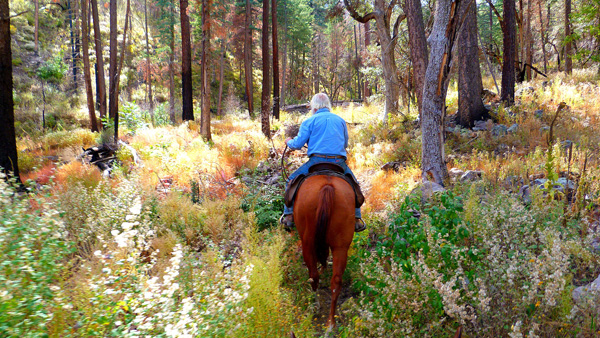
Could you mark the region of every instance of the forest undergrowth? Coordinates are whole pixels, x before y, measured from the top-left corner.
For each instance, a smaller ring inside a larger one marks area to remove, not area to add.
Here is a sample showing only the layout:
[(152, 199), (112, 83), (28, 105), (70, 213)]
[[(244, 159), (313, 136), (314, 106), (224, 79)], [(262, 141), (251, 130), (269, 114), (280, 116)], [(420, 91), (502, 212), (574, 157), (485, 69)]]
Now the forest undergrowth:
[[(16, 188), (0, 179), (0, 337), (288, 337), (292, 330), (298, 338), (323, 335), (322, 309), (316, 307), (296, 235), (283, 232), (276, 222), (282, 210), (284, 181), (279, 173), (286, 128), (300, 122), (307, 116), (283, 113), (281, 121), (273, 121), (274, 136), (272, 143), (261, 134), (259, 121), (249, 119), (243, 111), (233, 111), (213, 121), (213, 141), (205, 142), (200, 136), (198, 122), (152, 127), (144, 110), (130, 105), (123, 119), (123, 138), (143, 160), (136, 164), (129, 149), (123, 147), (117, 152), (118, 164), (108, 179), (95, 167), (78, 160), (79, 149), (101, 143), (102, 135), (81, 129), (58, 128), (41, 136), (23, 132), (19, 140), (19, 162), (29, 193), (17, 193)], [(507, 109), (492, 102), (494, 120), (482, 131), (446, 126), (446, 151), (449, 169), (478, 170), (481, 177), (471, 180), (452, 179), (444, 191), (426, 199), (420, 195), (420, 134), (414, 115), (393, 117), (383, 125), (377, 104), (333, 109), (350, 123), (349, 164), (361, 182), (367, 199), (362, 211), (369, 228), (355, 236), (344, 278), (346, 290), (340, 305), (336, 337), (449, 337), (462, 325), (466, 337), (600, 337), (598, 290), (574, 300), (573, 291), (600, 276), (600, 181), (598, 169), (600, 82), (594, 72), (578, 71), (567, 80), (563, 75), (521, 84), (516, 105)], [(290, 154), (288, 173), (305, 160), (301, 152)], [(515, 127), (509, 132), (493, 133), (498, 124)], [(565, 102), (569, 108), (556, 115), (559, 102)], [(457, 110), (450, 92), (448, 112)], [(567, 186), (557, 190), (561, 178), (566, 178)], [(387, 163), (394, 163), (394, 170), (381, 169)], [(321, 287), (330, 286), (327, 273)]]

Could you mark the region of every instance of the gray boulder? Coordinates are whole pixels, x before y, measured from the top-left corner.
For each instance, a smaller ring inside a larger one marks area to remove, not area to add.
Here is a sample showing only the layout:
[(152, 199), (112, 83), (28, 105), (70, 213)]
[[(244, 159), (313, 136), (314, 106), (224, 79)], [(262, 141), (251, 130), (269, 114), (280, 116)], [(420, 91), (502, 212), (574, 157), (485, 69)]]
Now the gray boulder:
[(589, 284), (575, 288), (572, 293), (573, 300), (577, 303), (585, 302), (591, 300), (596, 303), (600, 301), (600, 275), (598, 278)]
[(461, 177), (464, 173), (464, 171), (460, 169), (456, 168), (451, 168), (448, 173), (449, 173), (450, 178), (455, 179), (458, 177)]
[(541, 119), (543, 116), (544, 115), (544, 111), (541, 109), (539, 109), (535, 111), (534, 114), (535, 117)]
[(424, 181), (416, 187), (411, 191), (411, 194), (416, 193), (421, 193), (421, 198), (424, 200), (429, 200), (435, 194), (443, 192), (446, 190), (444, 187), (434, 182), (428, 181)]
[(515, 133), (518, 129), (518, 124), (514, 123), (516, 124), (511, 125), (507, 130), (508, 133)]
[(462, 182), (471, 181), (475, 181), (481, 179), (483, 172), (478, 170), (468, 170), (461, 176), (459, 180)]
[(502, 124), (497, 124), (492, 128), (491, 132), (494, 137), (498, 137), (506, 135), (508, 132), (508, 127)]

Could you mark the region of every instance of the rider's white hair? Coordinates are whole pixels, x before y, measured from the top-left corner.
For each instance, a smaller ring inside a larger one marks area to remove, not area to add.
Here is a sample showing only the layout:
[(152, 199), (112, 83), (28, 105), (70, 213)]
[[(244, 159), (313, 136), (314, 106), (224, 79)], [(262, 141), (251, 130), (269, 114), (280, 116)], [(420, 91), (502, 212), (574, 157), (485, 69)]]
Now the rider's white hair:
[(310, 106), (310, 107), (316, 111), (317, 110), (323, 108), (328, 108), (331, 110), (332, 106), (330, 101), (328, 97), (325, 93), (319, 93), (315, 95), (314, 95), (311, 101)]

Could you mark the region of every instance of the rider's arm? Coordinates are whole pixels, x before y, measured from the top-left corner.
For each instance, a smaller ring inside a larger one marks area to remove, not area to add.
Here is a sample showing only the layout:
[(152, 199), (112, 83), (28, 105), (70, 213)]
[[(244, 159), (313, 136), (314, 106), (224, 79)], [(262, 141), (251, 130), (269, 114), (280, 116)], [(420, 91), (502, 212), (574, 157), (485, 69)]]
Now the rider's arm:
[(300, 149), (308, 142), (312, 129), (312, 123), (313, 119), (309, 118), (309, 119), (303, 122), (300, 127), (298, 135), (293, 139), (287, 142), (288, 147), (295, 150)]

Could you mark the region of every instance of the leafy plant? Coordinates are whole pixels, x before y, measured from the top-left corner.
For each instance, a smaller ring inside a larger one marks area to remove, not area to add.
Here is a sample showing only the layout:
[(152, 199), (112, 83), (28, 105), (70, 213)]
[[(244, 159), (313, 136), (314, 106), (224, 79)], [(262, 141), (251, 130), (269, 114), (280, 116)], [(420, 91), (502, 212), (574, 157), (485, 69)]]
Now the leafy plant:
[(68, 67), (63, 61), (61, 56), (59, 54), (53, 58), (45, 62), (36, 70), (36, 75), (41, 79), (53, 83), (59, 83), (62, 79), (68, 68)]

